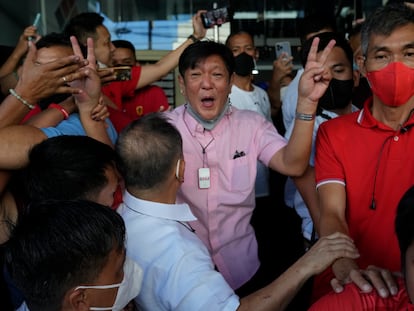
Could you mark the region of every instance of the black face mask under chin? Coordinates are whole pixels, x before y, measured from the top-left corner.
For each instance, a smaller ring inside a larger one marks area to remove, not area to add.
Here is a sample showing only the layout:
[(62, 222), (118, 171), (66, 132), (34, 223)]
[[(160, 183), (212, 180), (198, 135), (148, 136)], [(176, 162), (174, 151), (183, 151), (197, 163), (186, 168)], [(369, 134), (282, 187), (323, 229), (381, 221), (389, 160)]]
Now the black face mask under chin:
[(254, 62), (253, 57), (244, 52), (235, 57), (235, 73), (240, 76), (244, 77), (250, 75), (255, 66)]
[(328, 110), (341, 109), (346, 107), (351, 101), (354, 82), (353, 79), (347, 80), (342, 80), (332, 79), (329, 84), (328, 88), (324, 94), (319, 100), (318, 107)]

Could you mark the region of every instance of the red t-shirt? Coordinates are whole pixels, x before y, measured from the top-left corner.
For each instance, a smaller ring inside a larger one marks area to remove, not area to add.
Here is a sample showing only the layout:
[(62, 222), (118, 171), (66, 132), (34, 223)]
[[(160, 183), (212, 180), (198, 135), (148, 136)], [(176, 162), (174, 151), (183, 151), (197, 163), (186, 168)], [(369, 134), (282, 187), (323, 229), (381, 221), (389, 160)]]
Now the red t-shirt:
[[(357, 261), (361, 269), (370, 265), (374, 265), (394, 271), (400, 271), (400, 254), (398, 244), (394, 230), (394, 223), (397, 206), (402, 196), (414, 183), (414, 129), (410, 128), (414, 125), (414, 115), (403, 126), (408, 130), (396, 131), (374, 119), (370, 111), (371, 99), (365, 103), (361, 111), (346, 115), (327, 121), (320, 125), (316, 141), (316, 154), (315, 169), (317, 186), (327, 183), (337, 182), (343, 184), (346, 189), (346, 218), (350, 235), (359, 251), (361, 256)], [(376, 208), (372, 210), (371, 203), (374, 197)]]
[(369, 293), (362, 293), (354, 283), (346, 285), (343, 292), (336, 294), (338, 293), (331, 292), (320, 299), (310, 307), (309, 311), (349, 311), (353, 310), (364, 311), (414, 311), (414, 306), (410, 301), (403, 279), (398, 279), (398, 284), (399, 290), (397, 295), (386, 298), (381, 298), (378, 294), (376, 290), (374, 290)]
[(136, 119), (145, 115), (149, 113), (167, 111), (169, 108), (168, 100), (162, 88), (158, 86), (154, 85), (149, 85), (135, 91), (134, 96), (130, 97), (123, 98), (123, 108), (126, 114), (132, 119)]
[(124, 97), (133, 97), (138, 82), (140, 77), (141, 71), (141, 66), (133, 66), (131, 70), (131, 79), (124, 81), (115, 81), (102, 86), (102, 93), (112, 100), (121, 111), (123, 107), (122, 102)]

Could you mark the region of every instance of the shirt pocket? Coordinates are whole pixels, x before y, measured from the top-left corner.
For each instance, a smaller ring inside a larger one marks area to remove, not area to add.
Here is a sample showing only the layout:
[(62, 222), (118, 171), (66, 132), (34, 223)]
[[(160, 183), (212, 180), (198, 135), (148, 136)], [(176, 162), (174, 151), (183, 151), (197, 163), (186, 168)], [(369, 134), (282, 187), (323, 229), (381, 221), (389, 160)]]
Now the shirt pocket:
[(238, 192), (242, 192), (246, 191), (251, 190), (254, 184), (254, 180), (252, 180), (252, 176), (256, 168), (256, 160), (253, 161), (253, 168), (252, 166), (252, 162), (248, 154), (244, 156), (229, 160), (227, 165), (228, 169), (228, 174), (230, 183), (228, 187), (230, 191)]

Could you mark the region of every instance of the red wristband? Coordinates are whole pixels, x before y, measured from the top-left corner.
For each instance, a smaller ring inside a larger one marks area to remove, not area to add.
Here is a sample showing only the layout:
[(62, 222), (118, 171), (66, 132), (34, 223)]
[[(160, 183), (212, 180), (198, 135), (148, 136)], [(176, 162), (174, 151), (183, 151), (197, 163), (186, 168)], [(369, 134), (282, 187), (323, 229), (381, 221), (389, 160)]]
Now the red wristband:
[(64, 118), (64, 120), (67, 120), (69, 116), (69, 114), (61, 105), (54, 103), (51, 104), (47, 107), (49, 108), (53, 108), (59, 110), (62, 114)]

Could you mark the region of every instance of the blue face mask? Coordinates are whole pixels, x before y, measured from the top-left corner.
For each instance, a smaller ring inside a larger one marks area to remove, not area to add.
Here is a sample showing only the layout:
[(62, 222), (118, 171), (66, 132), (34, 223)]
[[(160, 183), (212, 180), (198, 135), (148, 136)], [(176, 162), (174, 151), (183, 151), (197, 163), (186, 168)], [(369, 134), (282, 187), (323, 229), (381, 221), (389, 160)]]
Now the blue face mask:
[(116, 298), (112, 307), (90, 307), (89, 310), (100, 311), (107, 311), (111, 310), (118, 311), (122, 310), (131, 300), (138, 296), (142, 284), (143, 272), (139, 265), (134, 262), (127, 257), (124, 264), (124, 276), (122, 282), (117, 284), (103, 285), (79, 286), (75, 288), (75, 291), (79, 289), (105, 289), (118, 288)]

